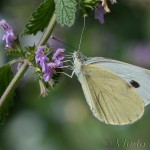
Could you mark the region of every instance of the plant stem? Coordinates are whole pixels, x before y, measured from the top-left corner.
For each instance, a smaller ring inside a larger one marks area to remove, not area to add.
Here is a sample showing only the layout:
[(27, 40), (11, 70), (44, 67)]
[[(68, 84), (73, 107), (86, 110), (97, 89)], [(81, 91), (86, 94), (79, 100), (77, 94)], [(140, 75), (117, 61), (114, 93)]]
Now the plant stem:
[[(29, 66), (29, 65), (27, 61), (28, 60), (24, 60), (24, 63), (23, 64), (12, 80), (1, 97), (0, 100), (0, 106), (6, 101), (9, 96), (15, 89), (24, 75), (24, 74), (27, 70)], [(44, 45), (47, 41), (51, 34), (56, 23), (55, 14), (53, 14), (52, 18), (51, 18), (49, 23), (42, 37), (37, 46), (37, 49), (40, 45)]]
[(16, 74), (12, 80), (3, 94), (0, 100), (0, 106), (2, 106), (5, 101), (15, 89), (22, 78), (24, 74), (28, 68), (28, 62), (25, 60), (22, 66)]
[(54, 13), (46, 29), (44, 34), (43, 35), (41, 39), (37, 45), (38, 48), (40, 45), (44, 45), (46, 43), (50, 36), (56, 23), (56, 20), (55, 15)]

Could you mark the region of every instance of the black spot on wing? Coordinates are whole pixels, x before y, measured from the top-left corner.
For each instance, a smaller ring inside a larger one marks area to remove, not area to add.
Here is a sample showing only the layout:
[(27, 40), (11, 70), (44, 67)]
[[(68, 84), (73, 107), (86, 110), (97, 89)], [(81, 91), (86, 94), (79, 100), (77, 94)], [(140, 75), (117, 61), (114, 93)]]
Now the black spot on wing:
[(131, 80), (130, 83), (134, 88), (136, 88), (140, 87), (140, 84), (137, 82), (133, 80)]

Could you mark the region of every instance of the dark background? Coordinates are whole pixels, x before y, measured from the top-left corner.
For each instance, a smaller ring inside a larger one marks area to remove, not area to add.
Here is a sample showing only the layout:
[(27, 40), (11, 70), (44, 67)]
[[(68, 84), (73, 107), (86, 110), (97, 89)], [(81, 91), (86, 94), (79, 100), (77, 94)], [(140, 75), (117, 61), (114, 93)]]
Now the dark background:
[[(47, 97), (43, 98), (40, 95), (38, 82), (34, 77), (30, 68), (27, 77), (23, 79), (17, 89), (15, 99), (14, 105), (10, 110), (4, 124), (0, 126), (0, 150), (84, 150), (104, 150), (115, 149), (126, 150), (130, 149), (132, 150), (141, 149), (146, 150), (150, 149), (150, 108), (147, 106), (143, 117), (138, 121), (133, 124), (125, 126), (115, 126), (107, 125), (94, 118), (86, 102), (80, 85), (76, 78), (71, 79), (64, 76), (53, 92), (50, 93)], [(87, 56), (103, 56), (123, 61), (148, 68), (150, 68), (150, 2), (146, 0), (135, 0), (131, 2), (130, 0), (118, 0), (118, 3), (110, 6), (112, 12), (106, 15), (105, 16), (105, 24), (101, 25), (98, 21), (92, 18), (88, 18), (86, 21), (86, 26), (81, 47), (83, 53)], [(21, 33), (28, 18), (32, 13), (41, 1), (39, 0), (0, 0), (0, 19), (5, 18), (11, 25), (17, 35)], [(53, 35), (59, 39), (77, 48), (78, 48), (80, 35), (83, 25), (83, 19), (81, 15), (77, 14), (75, 25), (70, 28), (66, 27), (62, 28), (58, 25), (55, 27)], [(8, 60), (4, 47), (4, 42), (1, 40), (0, 47), (0, 65), (5, 64)], [(33, 41), (33, 37), (21, 37), (22, 45), (31, 44), (38, 41), (41, 34), (39, 33)], [(50, 41), (53, 45), (54, 48), (59, 47), (65, 47), (65, 46), (57, 42)], [(74, 52), (70, 48), (66, 47), (67, 52)], [(0, 30), (1, 39), (4, 31)]]

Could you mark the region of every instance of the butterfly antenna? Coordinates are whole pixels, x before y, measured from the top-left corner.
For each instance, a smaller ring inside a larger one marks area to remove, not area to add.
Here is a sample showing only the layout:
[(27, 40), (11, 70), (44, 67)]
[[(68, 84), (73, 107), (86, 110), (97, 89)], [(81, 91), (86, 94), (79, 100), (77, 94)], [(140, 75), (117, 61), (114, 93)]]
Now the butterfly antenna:
[(59, 42), (65, 44), (63, 45), (68, 45), (66, 46), (73, 48), (71, 49), (77, 50), (77, 49), (70, 45), (64, 42), (63, 42), (60, 40), (52, 36), (51, 37), (51, 38)]
[(84, 20), (83, 27), (80, 38), (78, 51), (80, 51), (82, 39), (83, 39), (83, 35), (85, 28), (85, 20), (87, 16), (85, 13), (84, 18)]

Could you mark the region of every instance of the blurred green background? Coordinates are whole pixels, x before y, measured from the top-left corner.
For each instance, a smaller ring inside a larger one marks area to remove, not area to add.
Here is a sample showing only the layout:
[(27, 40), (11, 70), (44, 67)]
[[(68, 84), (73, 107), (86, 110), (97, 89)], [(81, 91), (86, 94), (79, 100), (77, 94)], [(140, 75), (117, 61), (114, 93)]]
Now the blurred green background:
[[(146, 150), (150, 150), (150, 108), (147, 106), (143, 117), (138, 121), (133, 124), (125, 126), (115, 126), (107, 125), (94, 118), (86, 102), (80, 85), (76, 78), (71, 79), (64, 76), (54, 90), (47, 97), (43, 98), (40, 96), (40, 92), (38, 82), (30, 72), (31, 68), (29, 70), (28, 76), (22, 80), (16, 91), (14, 105), (10, 110), (4, 124), (0, 126), (0, 150), (108, 150), (113, 149), (128, 150), (134, 150), (139, 149)], [(105, 15), (105, 24), (101, 25), (98, 21), (92, 18), (88, 18), (86, 21), (86, 26), (81, 47), (83, 53), (87, 56), (102, 56), (123, 61), (145, 67), (150, 69), (150, 1), (146, 0), (136, 0), (132, 1), (128, 0), (118, 0), (118, 3), (114, 5), (110, 5), (111, 13)], [(11, 24), (16, 34), (21, 33), (28, 18), (39, 4), (42, 0), (0, 0), (0, 19), (4, 18)], [(55, 28), (53, 35), (59, 39), (77, 48), (78, 48), (80, 35), (83, 25), (83, 19), (81, 15), (77, 13), (76, 24), (70, 28), (66, 27), (61, 28), (58, 24)], [(4, 42), (0, 40), (0, 65), (5, 64), (8, 60), (4, 47)], [(25, 45), (28, 43), (32, 44), (38, 40), (40, 36), (40, 32), (34, 41), (32, 36), (21, 37), (22, 44)], [(65, 46), (57, 42), (49, 41), (52, 43), (54, 48)], [(4, 31), (0, 30), (0, 37), (1, 39)], [(73, 52), (70, 48), (66, 47), (66, 51)]]

